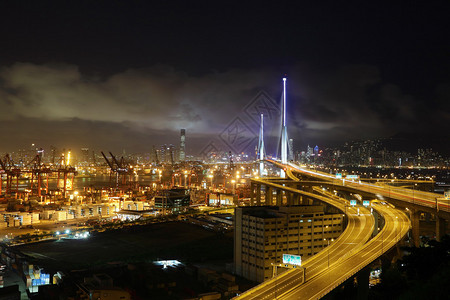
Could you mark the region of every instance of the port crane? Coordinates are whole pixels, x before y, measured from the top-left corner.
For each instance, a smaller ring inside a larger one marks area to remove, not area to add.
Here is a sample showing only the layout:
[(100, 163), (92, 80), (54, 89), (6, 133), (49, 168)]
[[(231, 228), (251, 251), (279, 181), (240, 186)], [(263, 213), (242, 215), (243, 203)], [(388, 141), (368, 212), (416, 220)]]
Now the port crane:
[[(9, 194), (12, 192), (14, 192), (18, 193), (19, 189), (18, 187), (19, 183), (19, 178), (21, 174), (21, 169), (17, 167), (9, 155), (10, 154), (6, 154), (4, 158), (5, 159), (0, 159), (0, 164), (3, 170), (7, 177), (6, 189), (6, 193)], [(3, 183), (0, 175), (0, 187), (1, 187), (2, 187)], [(13, 189), (13, 181), (15, 178), (15, 189)], [(1, 188), (0, 189), (0, 193), (1, 192)]]
[(63, 153), (59, 161), (59, 166), (57, 170), (57, 185), (62, 191), (62, 195), (65, 199), (67, 190), (73, 190), (73, 186), (74, 176), (78, 174), (77, 173), (76, 169), (72, 166), (70, 164), (70, 150), (66, 158), (64, 154)]
[(40, 198), (42, 194), (43, 189), (47, 195), (49, 191), (49, 177), (54, 171), (44, 164), (41, 159), (41, 155), (37, 155), (26, 165), (30, 167), (31, 179), (30, 185), (32, 194), (37, 194)]
[(101, 152), (102, 155), (110, 168), (111, 171), (110, 176), (110, 180), (111, 178), (111, 174), (113, 173), (115, 174), (115, 178), (116, 188), (118, 188), (120, 183), (121, 186), (126, 185), (128, 175), (130, 175), (132, 170), (131, 171), (132, 167), (127, 165), (123, 157), (119, 160), (110, 152), (109, 153), (111, 157), (111, 160), (107, 158), (107, 156), (103, 153), (105, 152)]

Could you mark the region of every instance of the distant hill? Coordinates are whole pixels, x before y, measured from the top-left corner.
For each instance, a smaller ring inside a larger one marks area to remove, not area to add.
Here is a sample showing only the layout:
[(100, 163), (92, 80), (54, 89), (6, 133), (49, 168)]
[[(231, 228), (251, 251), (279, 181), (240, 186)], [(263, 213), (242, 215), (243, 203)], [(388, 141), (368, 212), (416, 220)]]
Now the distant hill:
[(418, 148), (422, 148), (426, 149), (431, 148), (443, 156), (446, 157), (450, 156), (450, 133), (440, 134), (431, 132), (428, 134), (420, 134), (404, 133), (400, 133), (388, 138), (380, 139), (380, 140), (387, 149), (393, 151), (406, 151), (415, 154)]
[[(369, 139), (378, 143), (378, 150), (385, 148), (390, 151), (404, 151), (416, 155), (418, 149), (433, 149), (433, 151), (438, 153), (445, 158), (446, 157), (450, 157), (450, 133), (441, 134), (439, 133), (431, 132), (427, 134), (399, 133), (390, 137), (383, 138)], [(327, 147), (342, 149), (345, 143), (328, 143)], [(365, 140), (356, 140), (352, 141), (346, 141), (350, 144), (358, 142), (362, 142)]]

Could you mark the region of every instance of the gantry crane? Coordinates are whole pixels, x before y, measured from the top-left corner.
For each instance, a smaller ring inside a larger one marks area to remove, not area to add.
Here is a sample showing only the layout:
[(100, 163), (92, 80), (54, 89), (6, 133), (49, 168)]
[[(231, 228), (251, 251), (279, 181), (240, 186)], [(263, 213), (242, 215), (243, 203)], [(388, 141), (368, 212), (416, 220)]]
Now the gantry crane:
[(110, 152), (108, 153), (112, 156), (110, 161), (104, 153), (105, 152), (101, 152), (111, 171), (110, 176), (110, 180), (111, 178), (111, 174), (113, 173), (115, 174), (116, 188), (119, 188), (119, 185), (123, 185), (122, 186), (126, 185), (127, 181), (127, 177), (131, 174), (131, 167), (126, 164), (124, 159), (122, 156), (119, 162), (114, 155)]
[(33, 160), (28, 163), (27, 166), (30, 166), (31, 178), (31, 194), (37, 194), (40, 198), (42, 190), (45, 190), (45, 194), (48, 194), (49, 190), (49, 175), (54, 172), (41, 161), (41, 155), (36, 155)]
[[(12, 192), (16, 192), (16, 194), (18, 193), (19, 189), (18, 187), (19, 183), (19, 178), (21, 174), (21, 169), (15, 166), (15, 165), (9, 154), (6, 154), (3, 160), (1, 158), (0, 160), (0, 164), (3, 170), (7, 177), (6, 192), (7, 194), (11, 194)], [(15, 188), (13, 191), (13, 180), (15, 177)], [(0, 187), (3, 184), (0, 178)], [(1, 187), (0, 190), (1, 192)]]
[(65, 198), (67, 190), (73, 190), (73, 186), (74, 176), (78, 174), (77, 173), (76, 169), (70, 165), (70, 150), (66, 159), (63, 153), (62, 155), (59, 162), (59, 166), (57, 170), (57, 186), (62, 190), (62, 194), (63, 198)]

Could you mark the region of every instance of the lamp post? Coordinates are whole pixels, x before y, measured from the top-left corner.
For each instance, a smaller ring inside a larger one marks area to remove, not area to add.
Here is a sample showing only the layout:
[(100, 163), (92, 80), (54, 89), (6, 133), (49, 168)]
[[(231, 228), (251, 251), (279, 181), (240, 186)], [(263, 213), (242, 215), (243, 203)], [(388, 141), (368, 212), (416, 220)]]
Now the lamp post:
[[(327, 244), (328, 244), (327, 249), (328, 265), (328, 269), (330, 265), (329, 256), (329, 251), (330, 239), (323, 238), (325, 239), (323, 240), (327, 240)], [(335, 241), (333, 240), (335, 239), (331, 239), (331, 242)]]
[(210, 183), (211, 190), (213, 187), (213, 175), (211, 174), (207, 176), (211, 179), (211, 185)]
[[(397, 226), (396, 226), (396, 229), (397, 241), (401, 240), (400, 239), (398, 236), (398, 231)], [(396, 216), (396, 225), (397, 225), (398, 225), (398, 216)]]

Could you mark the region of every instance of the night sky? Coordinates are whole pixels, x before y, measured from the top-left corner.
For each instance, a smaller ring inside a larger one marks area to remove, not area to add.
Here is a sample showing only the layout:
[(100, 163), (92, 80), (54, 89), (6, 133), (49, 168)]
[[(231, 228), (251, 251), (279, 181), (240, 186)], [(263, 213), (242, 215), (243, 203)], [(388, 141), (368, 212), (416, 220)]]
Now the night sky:
[[(422, 137), (450, 135), (450, 1), (405, 1), (401, 4), (379, 1), (368, 4), (362, 2), (302, 1), (296, 4), (286, 1), (274, 1), (269, 6), (261, 2), (206, 1), (1, 1), (0, 9), (0, 153), (29, 147), (32, 142), (42, 147), (54, 146), (76, 149), (83, 147), (105, 151), (150, 152), (152, 146), (164, 143), (179, 144), (179, 130), (186, 127), (188, 154), (198, 154), (210, 145), (223, 150), (249, 150), (257, 144), (252, 138), (258, 131), (258, 124), (251, 112), (258, 105), (261, 95), (269, 99), (274, 113), (281, 98), (282, 76), (288, 75), (288, 133), (297, 149), (316, 144), (322, 147), (356, 139), (378, 138), (402, 135)], [(269, 117), (266, 122), (268, 141), (278, 133), (276, 117)], [(230, 138), (230, 131), (236, 124), (247, 131), (240, 144)]]

